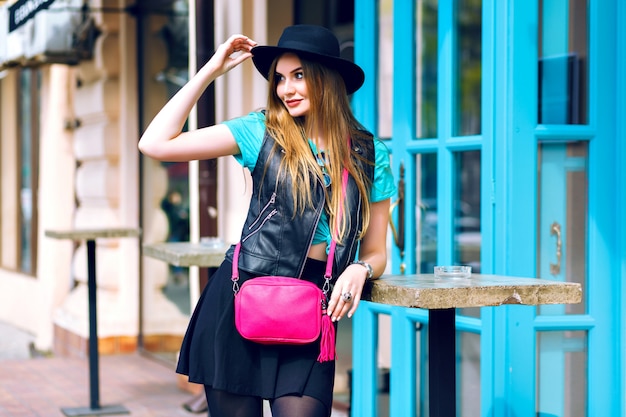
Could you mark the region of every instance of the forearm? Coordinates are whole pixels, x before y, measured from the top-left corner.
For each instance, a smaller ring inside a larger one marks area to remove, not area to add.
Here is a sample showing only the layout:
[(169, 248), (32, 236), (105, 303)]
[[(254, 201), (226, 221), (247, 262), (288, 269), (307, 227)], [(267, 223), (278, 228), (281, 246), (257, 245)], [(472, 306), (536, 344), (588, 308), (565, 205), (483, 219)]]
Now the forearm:
[[(205, 144), (204, 137), (196, 137), (196, 144), (182, 143), (173, 139), (180, 137), (184, 125), (192, 109), (208, 86), (217, 78), (251, 57), (251, 50), (257, 43), (243, 35), (236, 34), (232, 36), (225, 42), (219, 46), (211, 58), (174, 96), (159, 112), (152, 121), (142, 136), (138, 145), (141, 152), (156, 159), (161, 160), (169, 159), (184, 160), (198, 159), (201, 155), (201, 147)], [(218, 145), (217, 154), (223, 153), (225, 148), (232, 150), (237, 147), (232, 143)], [(231, 139), (227, 134), (226, 139)]]
[(163, 144), (177, 137), (181, 133), (185, 123), (192, 109), (208, 86), (218, 77), (218, 69), (209, 63), (202, 67), (194, 77), (178, 91), (158, 113), (146, 129), (139, 142), (139, 148), (141, 152), (149, 155), (157, 153), (159, 149)]
[(387, 231), (389, 219), (389, 199), (372, 204), (370, 222), (367, 232), (360, 244), (359, 255), (358, 260), (368, 263), (372, 268), (372, 279), (376, 279), (384, 273), (387, 263)]

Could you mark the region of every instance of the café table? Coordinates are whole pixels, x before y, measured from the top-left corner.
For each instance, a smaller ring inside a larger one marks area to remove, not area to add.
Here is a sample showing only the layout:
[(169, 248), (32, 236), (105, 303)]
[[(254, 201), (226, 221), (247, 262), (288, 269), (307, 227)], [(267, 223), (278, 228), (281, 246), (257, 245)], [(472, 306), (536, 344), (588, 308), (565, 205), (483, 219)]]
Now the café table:
[[(218, 268), (222, 262), (229, 246), (218, 240), (214, 239), (209, 239), (209, 243), (205, 242), (166, 242), (147, 244), (143, 245), (143, 255), (164, 261), (174, 266), (185, 267)], [(203, 391), (185, 402), (183, 406), (186, 410), (195, 413), (206, 411), (206, 398)], [(199, 282), (190, 282), (190, 299), (195, 302), (200, 285)]]
[[(215, 238), (209, 238), (207, 242), (163, 242), (143, 245), (143, 255), (164, 261), (174, 266), (185, 267), (215, 268), (219, 267), (224, 258), (226, 252), (229, 247), (219, 239)], [(200, 285), (197, 275), (190, 277), (189, 288), (190, 286), (190, 298), (193, 308), (199, 297)]]
[(187, 242), (161, 242), (163, 243), (145, 244), (143, 247), (143, 255), (164, 261), (174, 266), (187, 267), (195, 266), (200, 267), (219, 267), (225, 255), (228, 246), (222, 243), (208, 244), (200, 242), (199, 243)]
[[(414, 274), (410, 275), (387, 275), (369, 282), (364, 291), (362, 299), (370, 302), (402, 307), (428, 309), (429, 405), (429, 417), (444, 417), (456, 416), (456, 328), (455, 317), (457, 308), (496, 306), (511, 304), (522, 305), (563, 304), (573, 304), (581, 302), (582, 294), (581, 284), (540, 279), (495, 275), (473, 274), (468, 278), (439, 278), (432, 274)], [(366, 394), (354, 392), (353, 396), (357, 405)]]
[(45, 236), (57, 239), (67, 239), (75, 241), (86, 241), (87, 251), (87, 261), (88, 275), (87, 279), (88, 295), (89, 334), (88, 339), (89, 376), (90, 392), (90, 403), (88, 407), (82, 407), (62, 408), (62, 412), (68, 417), (81, 416), (90, 416), (120, 414), (129, 414), (128, 410), (121, 405), (113, 405), (101, 406), (99, 395), (99, 360), (97, 326), (97, 301), (96, 292), (97, 288), (96, 273), (96, 239), (103, 238), (117, 238), (138, 237), (142, 232), (137, 228), (100, 228), (95, 229), (53, 230), (45, 230)]

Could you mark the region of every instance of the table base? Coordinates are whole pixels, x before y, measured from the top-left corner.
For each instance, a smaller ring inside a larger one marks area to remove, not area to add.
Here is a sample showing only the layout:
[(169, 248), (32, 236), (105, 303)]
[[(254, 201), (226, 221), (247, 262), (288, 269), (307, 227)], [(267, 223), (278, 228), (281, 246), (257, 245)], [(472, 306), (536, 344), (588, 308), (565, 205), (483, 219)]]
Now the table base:
[(108, 415), (119, 414), (130, 414), (129, 410), (124, 407), (120, 405), (110, 405), (96, 408), (86, 407), (64, 408), (60, 409), (66, 417), (90, 416)]
[(429, 417), (456, 417), (456, 343), (455, 308), (429, 310), (428, 345), (429, 365)]

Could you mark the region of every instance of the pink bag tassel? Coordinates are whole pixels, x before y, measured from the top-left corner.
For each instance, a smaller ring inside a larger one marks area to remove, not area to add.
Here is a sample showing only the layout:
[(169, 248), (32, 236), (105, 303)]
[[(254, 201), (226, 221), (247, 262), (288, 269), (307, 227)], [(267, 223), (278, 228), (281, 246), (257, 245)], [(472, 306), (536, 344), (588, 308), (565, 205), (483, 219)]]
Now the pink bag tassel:
[(335, 342), (336, 331), (331, 319), (326, 313), (326, 310), (323, 310), (322, 322), (321, 339), (320, 353), (318, 357), (318, 362), (322, 362), (331, 361), (336, 359)]
[[(336, 347), (335, 343), (336, 331), (332, 321), (325, 308), (323, 308), (323, 312), (321, 327), (321, 340), (320, 353), (318, 357), (318, 362), (322, 362), (331, 361), (336, 359)], [(332, 275), (332, 267), (336, 245), (336, 240), (334, 237), (331, 241), (327, 263), (325, 276), (326, 282), (324, 286), (324, 296), (328, 296), (326, 289), (330, 287), (329, 282)], [(342, 174), (342, 195), (346, 195), (347, 184), (349, 175), (348, 170), (344, 167)], [(338, 226), (341, 218), (341, 209), (336, 220)], [(327, 304), (328, 299), (324, 300)]]

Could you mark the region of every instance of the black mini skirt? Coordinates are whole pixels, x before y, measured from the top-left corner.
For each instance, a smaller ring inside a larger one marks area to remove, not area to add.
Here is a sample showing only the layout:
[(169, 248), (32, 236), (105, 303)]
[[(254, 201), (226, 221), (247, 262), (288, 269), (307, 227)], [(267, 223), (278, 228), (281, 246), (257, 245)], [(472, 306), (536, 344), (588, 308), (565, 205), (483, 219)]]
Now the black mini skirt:
[[(231, 278), (232, 266), (226, 259), (209, 280), (199, 299), (192, 316), (182, 344), (176, 372), (188, 376), (190, 382), (206, 385), (235, 394), (260, 397), (269, 400), (287, 395), (308, 396), (318, 399), (325, 404), (330, 415), (335, 373), (335, 360), (321, 363), (317, 361), (320, 350), (320, 340), (304, 345), (264, 345), (251, 342), (241, 337), (235, 327), (234, 308), (234, 297)], [(318, 260), (307, 259), (302, 277), (317, 284), (321, 289), (326, 263)], [(240, 283), (252, 276), (240, 270)]]

